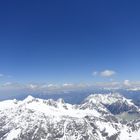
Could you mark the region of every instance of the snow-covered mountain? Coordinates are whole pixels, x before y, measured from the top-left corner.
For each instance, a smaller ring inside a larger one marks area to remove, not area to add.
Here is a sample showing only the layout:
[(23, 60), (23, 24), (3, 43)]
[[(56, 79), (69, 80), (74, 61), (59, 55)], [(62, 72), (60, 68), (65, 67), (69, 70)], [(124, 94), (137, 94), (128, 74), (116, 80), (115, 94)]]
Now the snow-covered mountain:
[(105, 106), (112, 114), (117, 114), (125, 112), (139, 112), (139, 108), (133, 103), (131, 99), (127, 99), (121, 95), (117, 93), (113, 94), (96, 94), (88, 96), (85, 100), (85, 102), (91, 102), (97, 105), (103, 104), (101, 105)]
[(47, 100), (40, 99), (29, 96), (22, 101), (13, 100), (9, 100), (0, 102), (0, 140), (140, 140), (140, 121), (138, 118), (128, 122), (127, 119), (125, 120), (118, 119), (118, 115), (123, 113), (136, 114), (134, 113), (140, 114), (140, 109), (129, 99), (127, 99), (122, 96), (118, 94), (94, 94), (87, 97), (81, 104), (77, 104), (73, 105), (71, 104), (65, 103), (63, 99), (60, 99), (55, 101), (51, 99)]

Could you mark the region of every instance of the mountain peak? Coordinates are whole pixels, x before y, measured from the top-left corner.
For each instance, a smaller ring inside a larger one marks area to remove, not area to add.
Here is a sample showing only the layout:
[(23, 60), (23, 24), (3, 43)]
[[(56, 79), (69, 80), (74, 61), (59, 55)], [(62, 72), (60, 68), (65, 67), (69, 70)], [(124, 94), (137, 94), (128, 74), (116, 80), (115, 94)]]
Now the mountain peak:
[(60, 98), (56, 101), (63, 104), (66, 102), (61, 98)]
[(24, 102), (30, 102), (34, 100), (35, 98), (33, 96), (29, 95), (24, 99)]

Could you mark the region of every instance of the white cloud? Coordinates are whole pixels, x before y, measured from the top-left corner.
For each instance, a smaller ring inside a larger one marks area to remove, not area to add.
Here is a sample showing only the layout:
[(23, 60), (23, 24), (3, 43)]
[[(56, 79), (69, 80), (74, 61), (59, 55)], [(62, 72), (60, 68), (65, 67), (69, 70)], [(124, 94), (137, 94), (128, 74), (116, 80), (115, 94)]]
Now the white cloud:
[(116, 74), (116, 72), (112, 70), (105, 70), (101, 72), (100, 71), (100, 76), (103, 77), (110, 77)]
[(46, 88), (51, 89), (55, 89), (59, 87), (59, 85), (55, 84), (48, 84)]
[(4, 79), (11, 78), (14, 76), (10, 75), (6, 75), (2, 73), (0, 73), (0, 78), (6, 78)]
[(39, 86), (35, 84), (31, 84), (30, 83), (29, 88), (34, 89), (35, 89)]
[(55, 85), (52, 84), (50, 84), (46, 87), (53, 87)]
[(65, 87), (69, 87), (74, 85), (69, 83), (65, 83), (61, 86)]
[(103, 71), (93, 71), (92, 76), (96, 76), (107, 77), (111, 77), (117, 73), (113, 70), (105, 70)]
[(2, 85), (4, 86), (9, 86), (13, 84), (11, 82), (7, 82)]
[(131, 84), (130, 80), (124, 80), (123, 84), (126, 86), (130, 86)]

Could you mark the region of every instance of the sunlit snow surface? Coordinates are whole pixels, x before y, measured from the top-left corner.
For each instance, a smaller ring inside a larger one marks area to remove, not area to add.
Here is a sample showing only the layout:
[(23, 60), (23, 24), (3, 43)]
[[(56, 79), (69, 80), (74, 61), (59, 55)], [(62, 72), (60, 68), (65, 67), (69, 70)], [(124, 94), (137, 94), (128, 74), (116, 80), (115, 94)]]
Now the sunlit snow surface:
[(117, 94), (99, 94), (97, 95), (91, 95), (84, 100), (81, 104), (77, 105), (73, 105), (66, 103), (61, 99), (55, 101), (51, 99), (47, 100), (40, 99), (29, 96), (23, 101), (11, 100), (4, 101), (0, 102), (0, 140), (95, 140), (140, 140), (140, 122), (139, 120), (127, 123), (123, 123), (119, 122), (116, 118), (108, 109), (104, 104), (108, 104), (110, 105), (118, 102), (122, 104), (128, 105), (128, 107), (138, 110), (140, 109), (134, 105), (132, 101), (121, 96)]

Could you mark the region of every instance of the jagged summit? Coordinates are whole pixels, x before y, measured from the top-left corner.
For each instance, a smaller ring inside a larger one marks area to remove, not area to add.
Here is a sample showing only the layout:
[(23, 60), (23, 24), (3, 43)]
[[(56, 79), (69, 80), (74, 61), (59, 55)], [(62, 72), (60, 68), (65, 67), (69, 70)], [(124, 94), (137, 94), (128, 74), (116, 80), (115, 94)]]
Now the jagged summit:
[(29, 95), (24, 99), (24, 102), (29, 102), (34, 100), (35, 98), (33, 96)]

